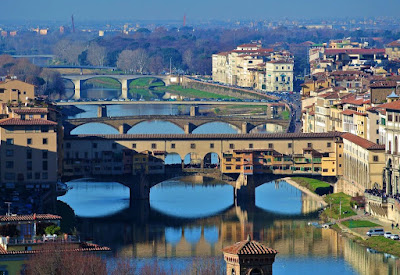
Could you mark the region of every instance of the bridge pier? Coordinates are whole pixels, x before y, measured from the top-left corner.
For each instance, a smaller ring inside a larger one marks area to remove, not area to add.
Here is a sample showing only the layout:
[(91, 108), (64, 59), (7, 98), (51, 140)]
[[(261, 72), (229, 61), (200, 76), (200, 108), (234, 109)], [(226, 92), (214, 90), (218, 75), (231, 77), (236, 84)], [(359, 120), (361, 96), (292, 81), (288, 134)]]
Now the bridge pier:
[(74, 99), (80, 99), (81, 97), (80, 88), (81, 90), (81, 80), (77, 79), (78, 80), (73, 80), (74, 86)]
[(150, 185), (149, 180), (147, 176), (142, 174), (138, 174), (140, 175), (136, 175), (134, 179), (131, 180), (133, 181), (130, 185), (130, 200), (149, 200), (150, 189)]
[(193, 117), (198, 116), (199, 114), (199, 106), (191, 106), (190, 109), (190, 116)]
[(197, 126), (190, 122), (189, 122), (185, 125), (184, 126), (184, 130), (185, 134), (190, 134), (194, 131), (193, 130), (197, 128)]
[(97, 117), (99, 117), (103, 118), (107, 117), (107, 105), (99, 105), (98, 108)]
[(120, 80), (121, 84), (122, 91), (121, 98), (124, 99), (128, 99), (128, 89), (129, 91), (128, 83), (128, 79), (122, 79)]
[(255, 187), (256, 189), (254, 178), (252, 175), (245, 175), (241, 173), (236, 181), (236, 185), (234, 189), (234, 196), (237, 202), (237, 205), (241, 206), (250, 205), (255, 203)]
[(119, 133), (122, 134), (127, 134), (128, 130), (129, 132), (130, 127), (131, 126), (125, 123), (123, 123), (123, 124), (119, 126)]
[(253, 128), (255, 128), (253, 124), (247, 122), (243, 122), (241, 128), (241, 132), (242, 134), (246, 134), (250, 132)]

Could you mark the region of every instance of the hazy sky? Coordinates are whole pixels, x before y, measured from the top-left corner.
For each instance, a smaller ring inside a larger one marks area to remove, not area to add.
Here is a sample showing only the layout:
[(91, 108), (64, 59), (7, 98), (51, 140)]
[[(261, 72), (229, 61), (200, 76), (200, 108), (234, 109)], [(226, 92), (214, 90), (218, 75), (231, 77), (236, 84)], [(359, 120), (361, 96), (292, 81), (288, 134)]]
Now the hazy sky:
[(72, 13), (77, 21), (88, 20), (133, 20), (176, 19), (181, 20), (186, 12), (188, 23), (193, 19), (258, 19), (284, 17), (325, 17), (398, 16), (400, 8), (400, 0), (329, 0), (325, 1), (317, 0), (199, 0), (146, 0), (142, 1), (132, 0), (0, 0), (0, 21), (13, 19), (24, 20), (46, 20), (69, 21)]

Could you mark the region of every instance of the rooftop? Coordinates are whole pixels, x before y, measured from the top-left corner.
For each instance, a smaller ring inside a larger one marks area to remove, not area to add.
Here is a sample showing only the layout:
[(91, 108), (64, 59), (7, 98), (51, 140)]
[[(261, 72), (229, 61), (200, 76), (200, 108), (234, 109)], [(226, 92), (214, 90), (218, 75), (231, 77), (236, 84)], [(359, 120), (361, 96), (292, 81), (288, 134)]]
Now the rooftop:
[(348, 48), (344, 48), (340, 49), (325, 49), (324, 54), (327, 55), (334, 55), (343, 53), (350, 54), (385, 54), (385, 49), (370, 49), (356, 48), (352, 48), (346, 49)]
[(16, 108), (18, 109), (13, 109), (13, 112), (19, 114), (41, 114), (48, 113), (48, 109), (44, 108), (32, 108), (22, 109)]
[(400, 101), (398, 100), (396, 101), (395, 101), (388, 103), (377, 106), (380, 108), (392, 110), (395, 110), (400, 111)]
[(226, 253), (240, 255), (268, 255), (272, 254), (275, 255), (278, 253), (276, 250), (269, 248), (258, 242), (248, 239), (248, 240), (235, 243), (236, 244), (223, 248), (223, 250), (222, 251)]
[(12, 216), (4, 215), (0, 216), (0, 222), (17, 222), (26, 221), (45, 220), (61, 220), (62, 218), (61, 216), (50, 214), (31, 214), (29, 215), (10, 215)]
[(43, 119), (27, 119), (11, 118), (8, 118), (0, 120), (0, 126), (15, 126), (34, 125), (57, 125), (57, 123), (49, 120)]
[(342, 136), (342, 138), (348, 140), (353, 143), (364, 148), (364, 149), (371, 150), (385, 150), (385, 145), (381, 145), (377, 144), (365, 139), (350, 133), (344, 133)]

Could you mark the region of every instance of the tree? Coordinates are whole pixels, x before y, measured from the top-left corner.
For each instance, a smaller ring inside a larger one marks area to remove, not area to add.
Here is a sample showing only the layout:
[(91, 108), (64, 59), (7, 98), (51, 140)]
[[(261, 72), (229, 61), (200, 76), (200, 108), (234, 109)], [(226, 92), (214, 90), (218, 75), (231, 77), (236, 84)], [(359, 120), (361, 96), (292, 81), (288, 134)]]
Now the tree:
[(87, 58), (88, 62), (94, 66), (104, 66), (105, 61), (107, 56), (107, 52), (105, 47), (102, 47), (98, 45), (98, 44), (94, 42), (89, 45), (87, 52)]
[(44, 94), (51, 95), (52, 93), (61, 94), (65, 91), (65, 86), (60, 73), (59, 72), (44, 68), (41, 73), (40, 76), (44, 81), (44, 83), (41, 88), (42, 93)]
[(158, 55), (156, 55), (150, 58), (149, 68), (152, 73), (157, 74), (161, 73), (162, 72), (164, 68), (163, 61), (162, 57)]
[(136, 66), (136, 71), (137, 71), (141, 74), (146, 70), (147, 70), (149, 62), (149, 58), (147, 52), (143, 49), (138, 49), (134, 51), (133, 52), (133, 61)]
[(80, 64), (79, 59), (79, 57), (85, 49), (85, 47), (82, 43), (78, 42), (74, 42), (69, 40), (61, 40), (54, 46), (53, 51), (57, 58), (59, 60), (66, 63), (76, 65)]
[(186, 65), (188, 67), (189, 71), (192, 71), (193, 69), (193, 53), (191, 49), (188, 49), (184, 52), (183, 57), (183, 61)]
[(119, 54), (117, 62), (117, 68), (125, 71), (126, 72), (133, 72), (135, 68), (133, 60), (133, 52), (135, 51), (129, 50), (124, 50)]
[(133, 51), (129, 50), (126, 50), (122, 51), (120, 55), (118, 56), (117, 67), (125, 71), (134, 72), (138, 72), (142, 74), (143, 72), (148, 70), (149, 64), (149, 58), (147, 52), (143, 49), (138, 49)]

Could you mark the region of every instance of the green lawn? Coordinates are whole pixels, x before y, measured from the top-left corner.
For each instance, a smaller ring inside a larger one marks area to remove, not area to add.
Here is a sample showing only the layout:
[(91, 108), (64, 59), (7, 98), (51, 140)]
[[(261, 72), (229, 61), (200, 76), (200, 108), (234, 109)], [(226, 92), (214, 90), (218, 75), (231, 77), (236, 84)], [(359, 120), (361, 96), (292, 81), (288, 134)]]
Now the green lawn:
[(321, 195), (322, 191), (325, 190), (329, 191), (331, 187), (329, 183), (315, 179), (311, 178), (301, 177), (292, 177), (291, 179), (300, 185), (305, 187), (313, 192), (318, 194)]
[(139, 98), (143, 97), (146, 100), (153, 98), (154, 98), (154, 95), (151, 94), (148, 89), (130, 89), (129, 92), (132, 96), (132, 97), (137, 98), (137, 97)]
[(290, 118), (290, 114), (289, 111), (286, 110), (282, 112), (281, 115), (282, 119), (287, 120), (291, 119)]
[(119, 81), (115, 79), (106, 77), (100, 77), (96, 78), (90, 79), (84, 82), (83, 87), (84, 88), (96, 87), (100, 87), (112, 89), (120, 89), (121, 87), (121, 85)]
[(350, 220), (342, 222), (343, 225), (349, 228), (353, 228), (368, 227), (378, 227), (379, 225), (369, 221), (365, 220)]
[(158, 79), (149, 77), (147, 79), (147, 77), (145, 78), (141, 78), (131, 81), (129, 87), (156, 87), (165, 86), (164, 82)]
[[(324, 212), (327, 216), (335, 219), (342, 218), (351, 217), (349, 216), (357, 215), (356, 214), (353, 210), (350, 205), (351, 196), (345, 194), (341, 192), (342, 193), (338, 193), (330, 194), (325, 197), (325, 201), (329, 204), (327, 208)], [(341, 215), (339, 215), (340, 211), (340, 206), (342, 211)]]
[(234, 97), (208, 92), (198, 90), (189, 88), (186, 89), (181, 86), (175, 85), (170, 85), (172, 86), (164, 87), (159, 87), (155, 89), (160, 90), (164, 90), (164, 91), (190, 98), (206, 98), (225, 99), (232, 99), (236, 97)]
[(373, 236), (375, 237), (371, 237), (364, 241), (363, 242), (365, 246), (369, 247), (378, 251), (388, 253), (396, 256), (400, 256), (400, 241), (396, 241), (391, 239), (386, 238), (382, 236)]

